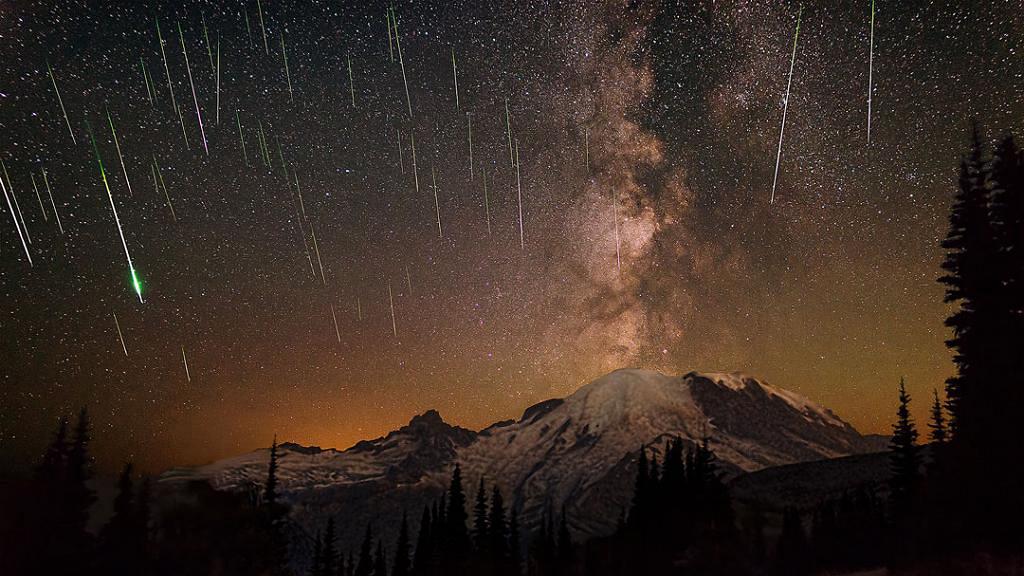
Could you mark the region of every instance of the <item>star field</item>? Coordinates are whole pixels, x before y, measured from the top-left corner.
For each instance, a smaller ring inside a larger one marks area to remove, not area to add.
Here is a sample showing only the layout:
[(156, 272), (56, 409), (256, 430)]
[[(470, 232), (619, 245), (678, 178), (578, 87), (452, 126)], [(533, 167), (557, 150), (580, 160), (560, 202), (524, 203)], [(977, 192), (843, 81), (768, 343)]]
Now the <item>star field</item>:
[[(207, 460), (269, 443), (272, 434), (291, 441), (340, 447), (381, 434), (429, 407), (462, 426), (481, 427), (626, 365), (679, 373), (691, 370), (743, 370), (827, 405), (864, 432), (888, 432), (899, 377), (903, 375), (922, 419), (928, 398), (951, 371), (938, 275), (948, 207), (972, 117), (993, 137), (1024, 127), (1024, 14), (1019, 3), (876, 2), (871, 143), (866, 142), (870, 2), (804, 4), (775, 201), (769, 201), (798, 5), (794, 2), (400, 2), (390, 31), (387, 4), (357, 2), (8, 2), (0, 9), (0, 150), (30, 241), (30, 267), (6, 202), (0, 216), (0, 446), (16, 462), (34, 457), (57, 417), (86, 404), (94, 416), (99, 464), (112, 468), (128, 457), (147, 470)], [(137, 298), (89, 135), (95, 139), (145, 300)], [(123, 171), (107, 119), (108, 109), (124, 160)], [(168, 66), (165, 71), (156, 29), (158, 17)], [(41, 171), (45, 169), (54, 200), (49, 204)]]

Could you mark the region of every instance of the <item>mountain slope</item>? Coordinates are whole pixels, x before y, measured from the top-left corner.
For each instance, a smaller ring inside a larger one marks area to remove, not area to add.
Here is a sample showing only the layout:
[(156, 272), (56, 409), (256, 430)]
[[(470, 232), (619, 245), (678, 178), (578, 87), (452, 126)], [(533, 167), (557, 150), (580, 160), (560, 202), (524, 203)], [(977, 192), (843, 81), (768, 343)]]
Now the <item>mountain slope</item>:
[[(628, 505), (637, 455), (642, 444), (659, 453), (666, 439), (676, 436), (693, 445), (706, 437), (727, 474), (733, 475), (779, 465), (873, 451), (877, 446), (835, 415), (803, 397), (738, 373), (690, 373), (680, 377), (639, 369), (623, 369), (607, 375), (583, 387), (565, 399), (553, 399), (528, 408), (519, 420), (499, 422), (477, 433), (446, 424), (434, 410), (413, 418), (410, 424), (377, 440), (363, 441), (342, 452), (282, 444), (279, 478), (284, 497), (292, 503), (294, 521), (309, 528), (322, 524), (328, 515), (342, 515), (340, 535), (344, 546), (355, 545), (369, 521), (376, 521), (379, 529), (393, 528), (405, 509), (414, 524), (425, 504), (441, 495), (455, 462), (460, 462), (470, 499), (481, 477), (489, 483), (497, 482), (527, 529), (538, 524), (546, 511), (567, 511), (572, 531), (585, 536), (608, 533)], [(269, 451), (261, 450), (197, 468), (172, 470), (161, 477), (161, 486), (170, 490), (184, 480), (202, 479), (221, 489), (256, 489), (264, 481)], [(385, 531), (386, 542), (395, 536)]]

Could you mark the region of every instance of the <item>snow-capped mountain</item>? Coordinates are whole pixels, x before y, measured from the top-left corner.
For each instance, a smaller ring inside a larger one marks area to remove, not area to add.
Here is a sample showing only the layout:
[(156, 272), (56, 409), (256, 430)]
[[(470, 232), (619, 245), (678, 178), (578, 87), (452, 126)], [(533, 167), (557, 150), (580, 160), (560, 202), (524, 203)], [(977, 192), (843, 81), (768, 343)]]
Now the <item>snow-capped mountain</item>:
[[(622, 369), (609, 374), (577, 390), (567, 398), (549, 400), (528, 408), (518, 420), (501, 421), (477, 433), (447, 424), (435, 410), (414, 417), (408, 425), (381, 438), (361, 442), (344, 451), (308, 448), (293, 444), (280, 445), (279, 485), (297, 523), (309, 527), (323, 525), (328, 515), (338, 515), (342, 542), (354, 546), (368, 522), (374, 522), (389, 540), (404, 510), (414, 526), (424, 505), (441, 495), (456, 461), (461, 464), (468, 497), (473, 498), (479, 479), (498, 484), (526, 527), (537, 524), (546, 510), (567, 512), (571, 528), (579, 535), (607, 534), (628, 505), (637, 456), (642, 445), (658, 453), (672, 436), (694, 444), (707, 437), (726, 474), (735, 474), (780, 465), (878, 450), (878, 442), (864, 437), (830, 411), (801, 396), (738, 373), (690, 373), (680, 377), (639, 369)], [(161, 477), (161, 484), (168, 489), (185, 480), (205, 479), (218, 489), (240, 490), (258, 486), (265, 480), (269, 451), (264, 449), (196, 468), (170, 470)]]

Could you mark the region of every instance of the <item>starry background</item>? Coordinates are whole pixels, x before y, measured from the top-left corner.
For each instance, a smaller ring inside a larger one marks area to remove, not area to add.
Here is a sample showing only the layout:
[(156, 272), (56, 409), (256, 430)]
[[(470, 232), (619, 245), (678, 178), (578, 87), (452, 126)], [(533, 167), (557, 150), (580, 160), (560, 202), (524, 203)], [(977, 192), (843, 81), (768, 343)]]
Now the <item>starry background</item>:
[[(776, 197), (769, 203), (798, 4), (784, 1), (656, 2), (398, 2), (393, 4), (412, 112), (408, 109), (397, 45), (389, 42), (386, 4), (366, 2), (11, 2), (0, 3), (0, 152), (32, 242), (30, 267), (5, 203), (0, 228), (0, 441), (5, 465), (23, 466), (40, 452), (58, 416), (88, 405), (94, 420), (98, 463), (109, 470), (130, 457), (146, 471), (212, 459), (283, 439), (338, 448), (386, 432), (431, 407), (459, 425), (478, 428), (623, 366), (642, 366), (679, 374), (691, 370), (742, 370), (828, 405), (863, 432), (888, 432), (899, 376), (906, 376), (920, 422), (931, 394), (951, 371), (938, 276), (946, 216), (972, 117), (993, 137), (1024, 128), (1024, 15), (1019, 2), (877, 2), (871, 144), (866, 134), (870, 2), (804, 4)], [(137, 299), (90, 138), (92, 129), (146, 301)], [(170, 82), (182, 119), (173, 109), (154, 19), (159, 18)], [(74, 143), (46, 68), (49, 63), (66, 108)], [(42, 177), (45, 169), (64, 232), (59, 231)], [(122, 169), (104, 109), (109, 109), (126, 167)], [(194, 87), (194, 98), (177, 29), (180, 22)], [(261, 156), (261, 127), (271, 162)], [(209, 151), (204, 153), (197, 102)]]

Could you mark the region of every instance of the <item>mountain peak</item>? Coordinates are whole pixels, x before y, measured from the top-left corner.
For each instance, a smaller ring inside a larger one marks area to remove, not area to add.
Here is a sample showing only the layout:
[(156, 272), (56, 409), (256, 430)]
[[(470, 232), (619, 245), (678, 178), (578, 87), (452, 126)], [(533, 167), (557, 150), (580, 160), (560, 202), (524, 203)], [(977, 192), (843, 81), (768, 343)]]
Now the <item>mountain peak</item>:
[(423, 413), (415, 416), (410, 420), (409, 425), (411, 427), (444, 425), (446, 424), (437, 410), (433, 409), (430, 409)]

